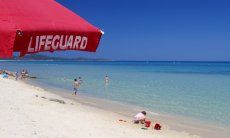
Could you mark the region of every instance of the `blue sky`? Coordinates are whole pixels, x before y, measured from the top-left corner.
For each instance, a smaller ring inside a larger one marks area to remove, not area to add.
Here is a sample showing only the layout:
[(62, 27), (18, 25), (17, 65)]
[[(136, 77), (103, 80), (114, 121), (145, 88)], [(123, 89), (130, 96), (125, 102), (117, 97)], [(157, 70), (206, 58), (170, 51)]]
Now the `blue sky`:
[(207, 60), (221, 60), (230, 61), (230, 2), (221, 0), (212, 1), (210, 0), (112, 0), (56, 0), (61, 4), (73, 11), (94, 25), (102, 29), (105, 33), (102, 38), (100, 45), (96, 53), (80, 52), (58, 52), (53, 55), (60, 56), (77, 57), (102, 58), (121, 60)]

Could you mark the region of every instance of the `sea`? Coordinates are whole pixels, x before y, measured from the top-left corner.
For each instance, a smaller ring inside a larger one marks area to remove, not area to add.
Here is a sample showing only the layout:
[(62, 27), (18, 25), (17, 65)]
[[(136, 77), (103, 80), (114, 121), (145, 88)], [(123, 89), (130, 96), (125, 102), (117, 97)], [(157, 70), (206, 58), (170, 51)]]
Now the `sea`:
[[(222, 125), (230, 126), (230, 62), (192, 62), (166, 61), (162, 62), (150, 61), (68, 61), (0, 61), (0, 69), (6, 69), (12, 71), (20, 71), (24, 69), (28, 70), (29, 74), (38, 78), (29, 80), (46, 87), (47, 86), (64, 89), (66, 93), (73, 93), (73, 80), (78, 77), (82, 77), (82, 84), (79, 90), (78, 94), (81, 95), (118, 102), (135, 106), (142, 107), (150, 111), (190, 117), (199, 120)], [(107, 74), (109, 78), (109, 82), (106, 86), (104, 78)]]

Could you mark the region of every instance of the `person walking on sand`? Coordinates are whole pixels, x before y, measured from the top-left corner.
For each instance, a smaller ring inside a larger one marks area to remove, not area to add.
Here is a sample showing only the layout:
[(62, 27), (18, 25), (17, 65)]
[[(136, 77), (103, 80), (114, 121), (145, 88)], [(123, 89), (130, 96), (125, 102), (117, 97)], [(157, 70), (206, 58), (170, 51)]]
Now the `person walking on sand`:
[(18, 71), (16, 71), (15, 74), (15, 80), (18, 80), (19, 76)]
[(76, 95), (80, 85), (78, 80), (76, 79), (74, 79), (73, 88), (74, 86), (74, 93), (72, 94)]
[(109, 81), (109, 77), (106, 75), (104, 79), (105, 83), (105, 85), (108, 85)]

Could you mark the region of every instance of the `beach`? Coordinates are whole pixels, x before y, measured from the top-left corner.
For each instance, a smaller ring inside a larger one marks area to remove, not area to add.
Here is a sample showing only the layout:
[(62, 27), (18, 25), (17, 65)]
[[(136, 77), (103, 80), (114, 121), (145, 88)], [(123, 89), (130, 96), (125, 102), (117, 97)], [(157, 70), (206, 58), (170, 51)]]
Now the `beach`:
[[(26, 82), (34, 85), (38, 85), (43, 88), (48, 89), (52, 91), (57, 88), (64, 89), (60, 91), (69, 94), (73, 92), (73, 80), (78, 77), (82, 77), (83, 82), (79, 90), (79, 96), (91, 97), (106, 100), (110, 102), (116, 102), (131, 105), (135, 108), (140, 107), (157, 114), (170, 114), (176, 116), (189, 117), (199, 121), (197, 122), (211, 123), (218, 126), (230, 126), (230, 104), (229, 100), (230, 96), (230, 76), (229, 78), (230, 63), (220, 62), (219, 63), (215, 62), (87, 62), (65, 61), (2, 61), (0, 67), (0, 68), (9, 70), (13, 72), (17, 71), (19, 72), (24, 69), (28, 70), (30, 76), (38, 77), (35, 79), (30, 79)], [(109, 85), (105, 86), (104, 83), (104, 76), (108, 74), (110, 81)]]
[[(92, 137), (96, 137), (94, 131), (95, 127), (98, 133), (104, 130), (108, 133), (115, 129), (118, 134), (110, 135), (110, 137), (137, 137), (141, 136), (152, 137), (187, 137), (194, 137), (198, 136), (208, 138), (226, 138), (230, 135), (229, 130), (229, 114), (229, 80), (229, 75), (227, 70), (230, 69), (230, 63), (202, 62), (180, 62), (176, 63), (166, 62), (86, 62), (64, 61), (1, 61), (1, 69), (7, 69), (12, 72), (27, 69), (31, 78), (17, 81), (9, 79), (1, 79), (2, 105), (6, 106), (0, 110), (13, 108), (14, 106), (21, 109), (21, 104), (34, 103), (29, 104), (30, 108), (32, 116), (39, 111), (39, 117), (34, 116), (29, 118), (35, 118), (44, 119), (46, 124), (41, 124), (36, 119), (36, 125), (40, 124), (39, 129), (44, 125), (51, 127), (56, 130), (61, 125), (66, 126), (62, 122), (57, 120), (76, 121), (75, 123), (68, 124), (66, 128), (78, 129), (74, 135), (80, 137), (78, 132), (80, 128), (85, 128), (84, 134), (94, 134)], [(140, 125), (134, 125), (132, 121), (135, 115), (143, 110), (147, 111), (147, 118), (152, 121), (152, 127), (146, 130)], [(72, 95), (73, 91), (73, 80), (78, 77), (82, 77), (82, 84), (76, 96)], [(158, 131), (151, 129), (156, 122), (162, 124), (162, 130)], [(104, 74), (108, 72), (110, 81), (108, 85), (104, 85)], [(3, 118), (9, 113), (16, 114), (10, 110), (6, 111), (1, 111)], [(5, 99), (11, 100), (12, 106), (5, 104)], [(19, 103), (18, 97), (22, 97), (26, 99)], [(55, 119), (51, 117), (55, 118), (58, 123), (54, 124), (50, 120)], [(6, 89), (12, 91), (12, 93), (5, 93)], [(93, 115), (89, 117), (82, 114)], [(32, 132), (30, 127), (28, 133)], [(62, 105), (62, 100), (66, 103)], [(26, 112), (25, 117), (30, 112)], [(72, 134), (69, 130), (64, 130)], [(67, 136), (72, 137), (68, 134), (64, 134)], [(27, 95), (25, 98), (23, 92)], [(22, 106), (24, 108), (29, 106)], [(80, 122), (80, 126), (77, 122)], [(46, 114), (51, 113), (51, 115)]]
[(230, 138), (230, 56), (228, 52), (230, 48), (229, 33), (229, 3), (225, 1), (156, 1), (141, 2), (137, 1), (99, 1), (95, 2), (58, 0), (54, 1), (42, 0), (37, 1), (25, 0), (21, 1), (15, 0), (0, 0), (0, 42), (0, 138), (117, 138)]
[[(129, 138), (152, 137), (176, 137), (174, 138), (183, 137), (199, 137), (185, 132), (180, 132), (172, 130), (165, 126), (159, 131), (151, 129), (147, 130), (143, 130), (141, 125), (134, 125), (131, 118), (109, 111), (104, 110), (90, 106), (85, 105), (70, 99), (67, 99), (53, 93), (46, 91), (41, 88), (29, 85), (22, 82), (9, 79), (4, 79), (0, 78), (0, 93), (1, 91), (0, 100), (0, 133), (1, 137), (71, 137), (101, 137), (99, 138), (108, 137), (124, 138), (131, 137)], [(60, 100), (65, 102), (65, 104), (53, 101), (50, 101), (51, 98)], [(127, 121), (118, 121), (121, 119)]]

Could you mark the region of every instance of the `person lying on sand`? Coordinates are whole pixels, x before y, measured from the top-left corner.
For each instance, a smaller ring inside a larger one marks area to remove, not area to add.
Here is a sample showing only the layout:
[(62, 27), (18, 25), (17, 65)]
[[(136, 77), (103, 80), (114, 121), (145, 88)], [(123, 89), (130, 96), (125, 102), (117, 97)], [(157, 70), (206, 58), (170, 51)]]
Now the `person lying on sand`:
[(136, 115), (135, 115), (134, 119), (134, 123), (138, 124), (139, 123), (144, 124), (145, 123), (146, 115), (146, 111), (143, 111), (141, 112)]

